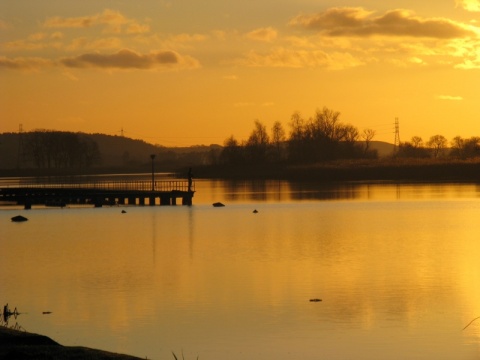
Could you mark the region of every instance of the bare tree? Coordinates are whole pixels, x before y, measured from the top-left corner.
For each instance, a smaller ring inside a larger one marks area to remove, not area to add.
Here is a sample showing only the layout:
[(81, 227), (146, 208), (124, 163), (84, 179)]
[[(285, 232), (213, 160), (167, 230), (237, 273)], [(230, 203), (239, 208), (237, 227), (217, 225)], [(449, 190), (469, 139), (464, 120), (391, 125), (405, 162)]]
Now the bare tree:
[(254, 123), (255, 127), (248, 139), (246, 145), (247, 151), (250, 156), (250, 160), (254, 162), (264, 162), (266, 159), (266, 154), (269, 143), (269, 137), (265, 125), (260, 122), (260, 121), (256, 119)]
[(421, 137), (417, 136), (413, 136), (411, 139), (412, 146), (415, 148), (419, 148), (423, 147), (423, 141)]
[(452, 152), (451, 150), (451, 155), (461, 158), (466, 158), (478, 156), (480, 155), (480, 137), (472, 137), (469, 139), (464, 139), (457, 135), (451, 142)]
[(447, 140), (444, 136), (440, 135), (435, 135), (431, 137), (427, 143), (427, 145), (432, 151), (433, 157), (436, 158), (442, 154), (445, 150), (447, 146), (448, 141)]
[(370, 144), (374, 137), (376, 133), (376, 131), (372, 129), (364, 129), (362, 135), (360, 136), (364, 139), (365, 143), (364, 153), (366, 154), (369, 150)]
[(282, 124), (278, 121), (277, 121), (273, 124), (272, 129), (272, 144), (274, 148), (274, 156), (277, 161), (282, 159), (283, 158), (282, 153), (283, 144), (284, 144), (286, 138), (285, 134), (285, 130), (283, 128)]
[(224, 141), (224, 147), (220, 155), (221, 162), (228, 164), (232, 164), (234, 165), (240, 163), (242, 160), (242, 149), (240, 145), (233, 135), (232, 135)]

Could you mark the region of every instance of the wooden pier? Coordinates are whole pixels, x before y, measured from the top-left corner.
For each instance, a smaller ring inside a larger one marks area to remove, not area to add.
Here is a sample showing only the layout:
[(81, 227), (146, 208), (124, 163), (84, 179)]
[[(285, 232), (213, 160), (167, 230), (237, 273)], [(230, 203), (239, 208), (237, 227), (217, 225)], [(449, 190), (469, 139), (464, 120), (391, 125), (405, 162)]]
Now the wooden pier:
[(62, 207), (70, 204), (83, 205), (91, 204), (96, 207), (119, 205), (176, 205), (180, 200), (182, 205), (192, 205), (192, 201), (195, 191), (195, 183), (190, 179), (184, 180), (144, 181), (145, 180), (131, 181), (107, 181), (68, 183), (60, 182), (41, 183), (29, 182), (23, 182), (17, 185), (8, 185), (0, 188), (0, 202), (12, 203), (23, 205), (25, 209), (30, 209), (32, 205), (58, 206)]

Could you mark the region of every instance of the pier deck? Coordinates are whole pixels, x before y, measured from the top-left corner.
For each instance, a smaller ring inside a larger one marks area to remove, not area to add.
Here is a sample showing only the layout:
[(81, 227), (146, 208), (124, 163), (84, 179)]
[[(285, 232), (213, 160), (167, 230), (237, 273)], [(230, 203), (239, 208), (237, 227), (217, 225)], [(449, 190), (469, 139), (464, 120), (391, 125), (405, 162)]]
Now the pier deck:
[(182, 205), (192, 205), (192, 201), (195, 191), (195, 185), (193, 181), (185, 180), (146, 181), (142, 180), (136, 181), (109, 181), (66, 183), (45, 183), (23, 182), (17, 185), (4, 186), (0, 188), (0, 202), (6, 202), (24, 205), (25, 209), (30, 209), (32, 205), (63, 206), (70, 204), (91, 204), (98, 208), (104, 205), (176, 205), (180, 198)]

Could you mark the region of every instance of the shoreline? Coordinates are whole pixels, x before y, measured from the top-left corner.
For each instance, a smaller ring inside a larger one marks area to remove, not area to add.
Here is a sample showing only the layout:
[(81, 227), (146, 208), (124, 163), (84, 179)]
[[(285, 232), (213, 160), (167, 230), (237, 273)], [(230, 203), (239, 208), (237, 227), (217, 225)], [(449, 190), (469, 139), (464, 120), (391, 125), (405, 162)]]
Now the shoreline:
[(272, 165), (243, 164), (239, 166), (202, 166), (194, 169), (195, 179), (249, 180), (275, 180), (298, 181), (313, 181), (323, 183), (360, 181), (364, 182), (379, 181), (408, 182), (414, 181), (431, 182), (480, 182), (480, 158), (470, 160), (432, 160), (412, 159), (406, 160), (398, 159), (394, 160), (346, 161), (340, 161), (325, 163), (297, 165), (278, 164)]
[(64, 346), (46, 336), (8, 328), (4, 326), (0, 326), (0, 359), (35, 359), (39, 358), (48, 359), (76, 359), (105, 360), (109, 359), (114, 360), (137, 360), (141, 358), (133, 356), (79, 346)]

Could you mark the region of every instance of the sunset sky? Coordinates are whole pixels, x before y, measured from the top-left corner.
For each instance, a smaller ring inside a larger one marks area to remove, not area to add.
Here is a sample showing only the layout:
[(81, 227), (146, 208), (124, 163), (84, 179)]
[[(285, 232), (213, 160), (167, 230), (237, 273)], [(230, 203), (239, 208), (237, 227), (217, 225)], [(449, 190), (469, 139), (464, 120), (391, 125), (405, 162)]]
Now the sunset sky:
[(256, 119), (264, 123), (269, 131), (274, 121), (281, 121), (288, 134), (291, 115), (298, 110), (306, 119), (325, 106), (341, 113), (341, 121), (355, 126), (361, 131), (366, 128), (376, 130), (375, 140), (394, 142), (394, 118), (400, 119), (400, 141), (408, 141), (413, 136), (420, 136), (426, 141), (431, 135), (440, 134), (450, 140), (457, 135), (464, 137), (480, 136), (480, 0), (362, 0), (230, 0), (226, 1), (210, 0), (48, 0), (0, 0), (0, 132), (41, 129), (102, 133), (127, 136), (166, 146), (177, 146), (221, 144), (232, 134), (240, 141), (248, 138)]

